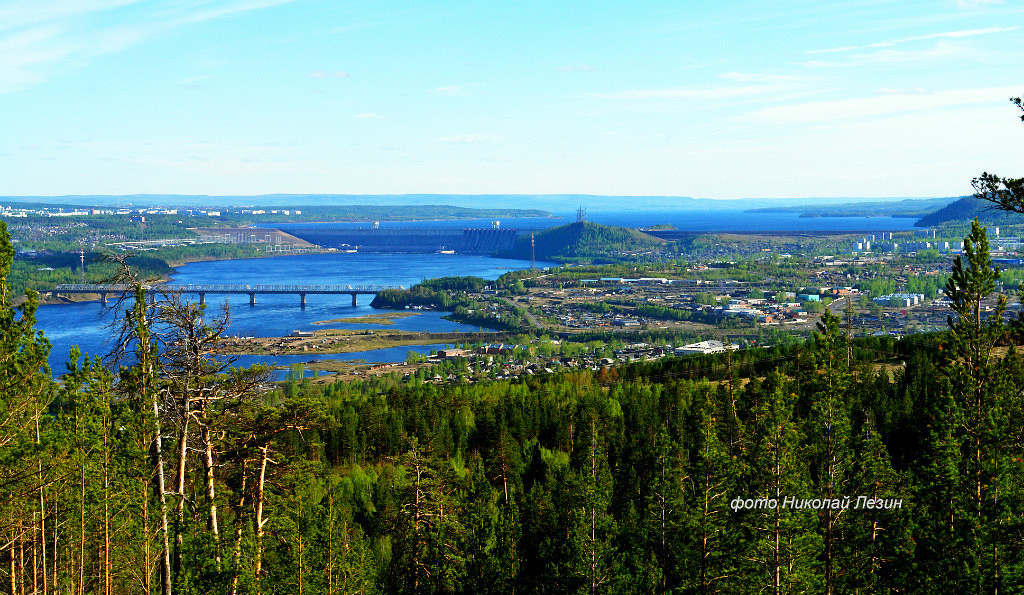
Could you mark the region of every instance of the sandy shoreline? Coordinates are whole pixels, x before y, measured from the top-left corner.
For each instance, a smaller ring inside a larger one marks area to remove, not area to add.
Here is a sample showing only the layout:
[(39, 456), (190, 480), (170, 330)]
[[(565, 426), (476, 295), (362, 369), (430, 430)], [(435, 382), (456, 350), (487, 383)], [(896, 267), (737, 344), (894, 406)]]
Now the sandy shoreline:
[(405, 346), (447, 343), (448, 344), (483, 341), (490, 342), (499, 341), (508, 334), (495, 331), (490, 333), (470, 332), (461, 333), (457, 332), (435, 333), (428, 332), (334, 329), (318, 329), (310, 335), (281, 337), (228, 337), (222, 343), (223, 353), (235, 355), (289, 355), (350, 353)]

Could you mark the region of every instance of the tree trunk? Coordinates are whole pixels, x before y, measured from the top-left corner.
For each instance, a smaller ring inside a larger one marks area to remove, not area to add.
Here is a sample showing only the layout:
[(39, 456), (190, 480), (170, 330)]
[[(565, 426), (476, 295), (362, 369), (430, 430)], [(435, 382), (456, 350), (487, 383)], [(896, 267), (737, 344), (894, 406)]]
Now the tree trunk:
[(110, 525), (111, 525), (109, 501), (110, 497), (109, 454), (107, 429), (109, 426), (108, 420), (104, 420), (104, 438), (103, 483), (104, 488), (103, 493), (104, 524), (103, 531), (104, 546), (103, 547), (103, 573), (104, 595), (111, 595), (112, 587), (110, 558), (111, 536)]
[(85, 503), (86, 481), (86, 464), (83, 452), (83, 458), (81, 464), (80, 503), (80, 523), (79, 548), (78, 591), (79, 595), (85, 594), (85, 577), (86, 535), (85, 530), (86, 520)]
[(16, 569), (16, 560), (15, 555), (14, 540), (12, 539), (10, 543), (9, 578), (10, 576), (10, 592), (12, 595), (17, 592)]
[[(37, 461), (38, 498), (39, 514), (40, 548), (41, 558), (42, 580), (42, 595), (47, 595), (48, 591), (47, 570), (46, 543), (46, 529), (45, 525), (46, 513), (45, 501), (43, 487), (43, 478), (41, 454), (37, 454)], [(37, 446), (40, 444), (40, 432), (39, 421), (40, 413), (37, 408), (35, 418), (35, 439)]]
[[(58, 566), (59, 554), (59, 523), (55, 523), (52, 531), (53, 545), (52, 549), (53, 553), (52, 560), (52, 571), (50, 577), (56, 593), (59, 582)], [(53, 508), (54, 516), (55, 520), (59, 515), (56, 492), (60, 494), (61, 490), (54, 490), (55, 493), (53, 501), (54, 506)]]
[(154, 392), (152, 400), (155, 425), (155, 445), (157, 464), (157, 476), (161, 513), (162, 553), (162, 595), (172, 595), (170, 549), (169, 542), (168, 513), (166, 499), (166, 488), (164, 464), (162, 453), (162, 442), (161, 427), (159, 415), (159, 406), (157, 396)]
[(241, 476), (241, 483), (239, 491), (238, 516), (235, 521), (236, 531), (233, 555), (235, 573), (233, 579), (232, 584), (231, 595), (237, 595), (237, 588), (241, 555), (241, 545), (244, 525), (242, 515), (245, 504), (247, 478), (246, 474), (248, 462), (247, 458), (243, 460)]
[(201, 426), (201, 436), (204, 446), (204, 466), (209, 513), (208, 527), (214, 537), (216, 566), (219, 571), (221, 566), (220, 539), (218, 521), (218, 512), (215, 499), (216, 495), (214, 473), (214, 455), (210, 429), (204, 422)]
[(25, 595), (26, 589), (25, 557), (24, 530), (23, 521), (19, 521), (18, 527), (19, 527), (18, 547), (19, 551), (19, 591), (21, 595)]
[(257, 518), (256, 527), (257, 533), (256, 538), (256, 554), (255, 577), (258, 584), (262, 569), (264, 527), (267, 521), (263, 516), (263, 512), (265, 497), (265, 484), (267, 464), (270, 462), (269, 455), (269, 445), (264, 445), (259, 447), (261, 454), (260, 470), (256, 496), (256, 506)]
[(182, 397), (182, 420), (179, 434), (178, 457), (176, 479), (176, 494), (178, 498), (175, 508), (176, 513), (175, 544), (173, 559), (173, 575), (177, 576), (181, 569), (181, 559), (184, 537), (184, 503), (186, 491), (187, 453), (187, 447), (189, 424), (190, 418), (188, 393), (187, 388), (185, 393)]
[(149, 535), (149, 517), (148, 494), (149, 484), (147, 480), (141, 483), (141, 498), (140, 502), (143, 516), (143, 553), (144, 571), (142, 575), (143, 589), (145, 595), (151, 595), (152, 591), (151, 560), (151, 541)]
[(334, 525), (335, 520), (334, 515), (334, 503), (333, 492), (328, 492), (328, 515), (327, 528), (328, 532), (327, 541), (327, 546), (328, 550), (326, 571), (327, 573), (327, 595), (334, 595), (333, 582), (333, 576), (334, 554), (333, 547)]
[(302, 519), (303, 511), (301, 494), (298, 498), (299, 506), (299, 512), (297, 524), (298, 554), (298, 595), (304, 595), (304, 545), (302, 533)]

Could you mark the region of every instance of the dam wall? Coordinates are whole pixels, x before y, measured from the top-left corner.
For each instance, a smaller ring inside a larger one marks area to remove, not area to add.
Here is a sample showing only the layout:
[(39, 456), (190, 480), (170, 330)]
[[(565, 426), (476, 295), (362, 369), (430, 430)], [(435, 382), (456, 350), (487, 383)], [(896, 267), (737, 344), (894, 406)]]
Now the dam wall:
[(344, 249), (357, 249), (361, 252), (396, 253), (431, 253), (443, 250), (463, 254), (488, 255), (501, 250), (508, 250), (515, 242), (518, 232), (514, 229), (410, 228), (358, 229), (319, 228), (312, 227), (290, 230), (291, 234), (308, 242), (325, 248)]

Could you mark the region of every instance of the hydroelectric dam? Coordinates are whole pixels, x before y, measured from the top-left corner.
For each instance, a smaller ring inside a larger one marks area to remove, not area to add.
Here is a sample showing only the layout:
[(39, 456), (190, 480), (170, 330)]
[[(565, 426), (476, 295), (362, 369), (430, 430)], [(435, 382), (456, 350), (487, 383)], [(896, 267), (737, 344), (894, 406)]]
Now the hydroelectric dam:
[(288, 229), (288, 233), (305, 241), (326, 248), (381, 253), (416, 253), (451, 252), (460, 254), (487, 255), (513, 248), (519, 231), (509, 228), (472, 229), (452, 228), (361, 228), (346, 229), (333, 227), (302, 227)]

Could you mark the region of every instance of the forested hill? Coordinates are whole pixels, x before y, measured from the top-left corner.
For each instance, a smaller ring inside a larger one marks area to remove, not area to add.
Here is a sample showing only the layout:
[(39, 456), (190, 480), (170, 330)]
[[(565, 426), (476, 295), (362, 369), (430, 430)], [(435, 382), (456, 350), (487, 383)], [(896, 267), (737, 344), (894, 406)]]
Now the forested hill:
[(917, 218), (931, 213), (937, 209), (944, 207), (956, 198), (910, 198), (897, 201), (892, 200), (871, 202), (850, 202), (839, 204), (790, 205), (766, 207), (751, 209), (747, 212), (761, 212), (765, 213), (782, 212), (800, 213), (801, 217), (815, 218), (820, 217), (884, 217)]
[[(535, 234), (533, 238), (534, 252), (537, 259), (558, 261), (600, 257), (614, 257), (625, 253), (661, 249), (666, 245), (665, 241), (631, 229), (613, 226), (607, 226), (589, 222), (576, 222), (571, 224), (552, 228)], [(498, 254), (499, 257), (529, 259), (531, 255), (531, 237), (526, 235), (520, 236), (512, 249)]]
[(982, 223), (997, 223), (1001, 224), (1015, 222), (1010, 220), (1014, 215), (994, 209), (992, 203), (970, 196), (965, 196), (939, 210), (924, 216), (915, 223), (915, 227), (933, 227), (948, 223), (966, 223), (977, 217)]

